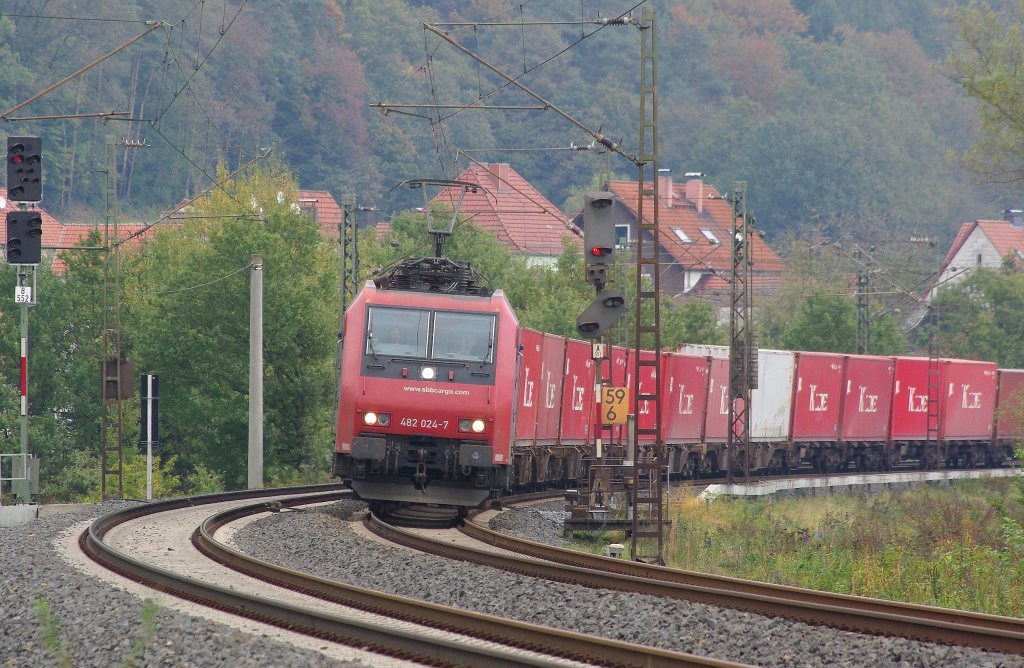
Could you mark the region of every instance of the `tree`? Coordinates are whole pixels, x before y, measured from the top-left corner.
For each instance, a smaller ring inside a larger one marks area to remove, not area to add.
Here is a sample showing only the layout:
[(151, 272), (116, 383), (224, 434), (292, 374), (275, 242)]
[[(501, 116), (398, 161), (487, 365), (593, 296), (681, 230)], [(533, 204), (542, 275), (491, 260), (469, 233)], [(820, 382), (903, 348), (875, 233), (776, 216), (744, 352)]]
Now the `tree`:
[(947, 65), (951, 78), (963, 88), (966, 93), (980, 103), (981, 133), (976, 143), (965, 152), (964, 161), (967, 167), (990, 181), (1000, 183), (1018, 183), (1024, 180), (1024, 101), (1020, 94), (1024, 84), (1024, 34), (1021, 29), (1024, 19), (1024, 3), (1010, 2), (1005, 12), (996, 12), (987, 5), (973, 2), (969, 6), (956, 9), (953, 15), (957, 30), (957, 45), (947, 58)]
[(161, 376), (161, 413), (164, 456), (177, 456), (182, 472), (192, 472), (201, 465), (223, 476), (229, 488), (245, 483), (248, 424), (249, 292), (247, 277), (252, 253), (262, 254), (264, 266), (264, 435), (267, 478), (276, 482), (323, 479), (329, 460), (333, 389), (333, 371), (338, 285), (336, 246), (322, 239), (313, 220), (290, 204), (295, 201), (295, 186), (289, 173), (273, 164), (260, 167), (196, 202), (195, 217), (186, 221), (181, 229), (160, 231), (145, 245), (140, 262), (125, 286), (129, 306), (125, 329), (130, 334), (136, 367)]
[(944, 356), (995, 361), (1001, 368), (1024, 368), (1024, 320), (1024, 276), (1008, 265), (998, 269), (975, 269), (963, 280), (954, 285), (941, 289), (934, 301), (931, 318), (921, 332), (921, 341), (927, 341), (930, 336), (937, 335), (939, 348)]

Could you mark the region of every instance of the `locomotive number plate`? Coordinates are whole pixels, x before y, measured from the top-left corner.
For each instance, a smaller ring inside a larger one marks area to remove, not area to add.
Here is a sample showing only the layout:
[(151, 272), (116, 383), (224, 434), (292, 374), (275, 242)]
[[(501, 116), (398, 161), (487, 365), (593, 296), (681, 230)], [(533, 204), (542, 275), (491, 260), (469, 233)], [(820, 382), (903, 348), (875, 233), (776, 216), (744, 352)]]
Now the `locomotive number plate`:
[(412, 428), (433, 429), (446, 429), (448, 426), (448, 421), (429, 418), (402, 418), (399, 424), (404, 427)]

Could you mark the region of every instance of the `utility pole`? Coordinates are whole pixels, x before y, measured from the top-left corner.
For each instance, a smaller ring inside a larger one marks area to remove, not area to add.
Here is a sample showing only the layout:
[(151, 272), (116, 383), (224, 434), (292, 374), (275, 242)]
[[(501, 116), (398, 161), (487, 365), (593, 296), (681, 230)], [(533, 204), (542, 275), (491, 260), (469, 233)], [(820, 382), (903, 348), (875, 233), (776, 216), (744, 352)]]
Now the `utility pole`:
[(263, 262), (261, 254), (253, 254), (251, 258), (250, 281), (250, 349), (249, 372), (249, 419), (248, 442), (248, 489), (263, 488), (264, 439), (263, 428)]

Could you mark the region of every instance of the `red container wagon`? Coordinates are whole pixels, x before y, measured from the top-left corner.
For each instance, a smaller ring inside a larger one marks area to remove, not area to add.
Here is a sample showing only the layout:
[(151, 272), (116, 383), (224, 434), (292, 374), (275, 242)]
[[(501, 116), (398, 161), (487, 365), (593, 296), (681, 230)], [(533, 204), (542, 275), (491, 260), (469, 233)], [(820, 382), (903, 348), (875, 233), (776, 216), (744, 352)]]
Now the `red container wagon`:
[(532, 445), (536, 437), (538, 408), (541, 403), (542, 392), (540, 382), (543, 337), (542, 333), (531, 329), (523, 328), (521, 333), (520, 352), (517, 381), (517, 401), (515, 440), (516, 445)]
[(1024, 440), (1024, 369), (998, 369), (998, 382), (995, 437), (997, 445), (1015, 447), (1018, 442)]
[[(928, 440), (929, 390), (929, 358), (896, 357), (895, 362), (891, 420), (890, 425), (890, 438), (897, 443), (908, 443)], [(938, 425), (932, 425), (936, 430)]]
[[(846, 461), (846, 457), (839, 445), (839, 419), (841, 414), (842, 354), (807, 352), (795, 352), (794, 357), (795, 366), (792, 385), (791, 434), (796, 461), (810, 461), (821, 471), (838, 470)], [(786, 470), (789, 462), (784, 462), (781, 469)]]
[(588, 444), (593, 426), (595, 405), (595, 362), (592, 358), (592, 346), (586, 342), (570, 339), (566, 343), (566, 349), (560, 424), (560, 445), (581, 446)]
[(670, 465), (671, 473), (694, 477), (700, 470), (707, 449), (704, 443), (704, 427), (708, 409), (708, 389), (710, 377), (710, 358), (696, 355), (687, 355), (676, 353), (664, 353), (662, 373), (663, 395), (663, 420), (662, 437), (671, 454)]
[(889, 430), (895, 370), (895, 358), (891, 357), (856, 355), (844, 355), (843, 360), (843, 373), (840, 427), (840, 438), (846, 457), (856, 461), (858, 469), (882, 470), (896, 463), (886, 447)]
[(953, 359), (942, 359), (940, 363), (943, 392), (940, 393), (940, 421), (939, 438), (946, 441), (988, 441), (992, 435), (996, 396), (997, 367), (994, 363), (988, 362)]
[(663, 409), (663, 440), (668, 444), (689, 444), (702, 442), (704, 438), (705, 419), (708, 411), (709, 386), (711, 361), (708, 357), (675, 353), (665, 353), (663, 357), (665, 364), (663, 368), (663, 383), (666, 390), (663, 395), (665, 402)]
[(557, 335), (544, 333), (541, 349), (540, 366), (537, 389), (540, 393), (536, 417), (536, 443), (540, 445), (552, 445), (558, 442), (562, 384), (564, 373), (565, 339)]
[(838, 441), (838, 433), (843, 362), (842, 355), (829, 353), (797, 352), (795, 356), (796, 368), (793, 386), (792, 437), (794, 443), (817, 442), (834, 443)]
[[(629, 350), (628, 355), (626, 386), (633, 390), (633, 374), (637, 373), (639, 377), (638, 395), (646, 395), (655, 393), (655, 381), (656, 371), (653, 366), (635, 364), (635, 350)], [(639, 399), (637, 406), (637, 416), (636, 421), (638, 430), (653, 430), (656, 425), (656, 408), (654, 402), (650, 400)], [(653, 433), (638, 433), (638, 444), (652, 444), (656, 441)], [(656, 355), (651, 351), (641, 351), (641, 360), (654, 360)], [(629, 412), (633, 412), (633, 402), (635, 398), (631, 396), (628, 408)], [(664, 374), (664, 360), (658, 360), (661, 365), (662, 379)], [(664, 413), (664, 403), (661, 409)]]
[(941, 363), (942, 391), (940, 395), (940, 435), (946, 467), (962, 467), (971, 468), (988, 462), (991, 456), (990, 444), (994, 427), (996, 396), (997, 368), (994, 363), (978, 361), (943, 359)]
[(709, 367), (709, 374), (707, 408), (704, 430), (704, 439), (707, 449), (701, 469), (708, 474), (720, 471), (725, 463), (725, 452), (729, 430), (729, 360), (721, 357), (708, 357)]
[(709, 367), (709, 378), (706, 421), (704, 428), (705, 440), (710, 443), (726, 443), (729, 431), (728, 417), (730, 397), (729, 377), (730, 369), (729, 360), (721, 357), (708, 357)]

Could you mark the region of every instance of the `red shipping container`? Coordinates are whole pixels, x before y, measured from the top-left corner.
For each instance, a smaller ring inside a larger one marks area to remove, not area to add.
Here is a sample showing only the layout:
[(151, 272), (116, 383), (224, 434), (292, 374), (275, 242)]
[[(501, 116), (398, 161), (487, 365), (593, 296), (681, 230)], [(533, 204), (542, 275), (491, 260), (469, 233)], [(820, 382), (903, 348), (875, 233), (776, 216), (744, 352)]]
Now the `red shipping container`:
[(518, 402), (516, 420), (515, 440), (517, 444), (528, 445), (536, 438), (537, 414), (541, 393), (539, 382), (541, 366), (541, 354), (543, 335), (535, 330), (523, 328), (521, 342), (521, 357), (519, 361), (518, 384)]
[(796, 352), (795, 357), (795, 372), (793, 382), (792, 426), (791, 435), (794, 442), (819, 441), (834, 441), (838, 439), (838, 428), (840, 412), (840, 397), (843, 365), (841, 355), (832, 353)]
[(560, 426), (560, 443), (567, 445), (582, 445), (586, 443), (591, 431), (595, 404), (594, 394), (595, 382), (595, 364), (592, 358), (592, 349), (589, 343), (571, 339), (567, 341), (566, 350)]
[(890, 435), (893, 440), (927, 440), (928, 436), (929, 386), (929, 358), (896, 357), (894, 369), (894, 381)]
[[(638, 401), (637, 406), (637, 429), (654, 429), (656, 425), (656, 409), (654, 401), (639, 399), (640, 395), (651, 394), (655, 392), (655, 370), (653, 366), (646, 365), (640, 366), (634, 363), (636, 352), (630, 349), (628, 356), (626, 386), (630, 388), (630, 398), (628, 409), (631, 414), (634, 409), (634, 401)], [(639, 433), (638, 442), (646, 444), (655, 443), (655, 438), (653, 434)], [(641, 360), (654, 360), (654, 352), (643, 350)], [(639, 389), (634, 388), (633, 373), (639, 374)]]
[(844, 360), (840, 436), (843, 441), (883, 441), (887, 438), (892, 400), (895, 359), (890, 357), (855, 355), (845, 355)]
[(557, 443), (561, 401), (561, 394), (564, 371), (565, 338), (552, 334), (544, 333), (543, 338), (538, 386), (540, 391), (539, 402), (537, 409), (537, 424), (536, 443), (549, 445)]
[(708, 405), (708, 384), (710, 376), (710, 364), (708, 358), (702, 356), (667, 353), (662, 357), (665, 361), (663, 368), (663, 430), (662, 435), (664, 443), (673, 444), (700, 443), (703, 439), (705, 415)]
[(709, 359), (709, 381), (707, 405), (704, 433), (704, 440), (708, 443), (726, 443), (728, 438), (729, 421), (728, 417), (729, 403), (729, 360), (725, 358), (714, 357)]
[(1017, 440), (1024, 439), (1024, 420), (1020, 419), (1024, 414), (1022, 407), (1024, 403), (1024, 369), (998, 369), (996, 424), (995, 433), (997, 439), (1010, 439)]
[(944, 440), (988, 440), (992, 435), (996, 396), (996, 382), (997, 368), (995, 363), (978, 361), (943, 359), (940, 363), (941, 368), (940, 419), (939, 437)]

